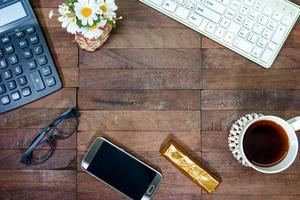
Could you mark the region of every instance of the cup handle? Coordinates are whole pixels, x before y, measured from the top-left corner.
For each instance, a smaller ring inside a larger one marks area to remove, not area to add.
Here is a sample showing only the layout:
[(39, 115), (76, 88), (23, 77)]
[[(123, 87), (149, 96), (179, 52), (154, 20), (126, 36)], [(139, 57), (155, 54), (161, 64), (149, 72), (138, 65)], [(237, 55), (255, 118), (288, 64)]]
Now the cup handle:
[(287, 121), (293, 128), (295, 131), (299, 131), (300, 129), (300, 116), (298, 117), (296, 117), (291, 119)]

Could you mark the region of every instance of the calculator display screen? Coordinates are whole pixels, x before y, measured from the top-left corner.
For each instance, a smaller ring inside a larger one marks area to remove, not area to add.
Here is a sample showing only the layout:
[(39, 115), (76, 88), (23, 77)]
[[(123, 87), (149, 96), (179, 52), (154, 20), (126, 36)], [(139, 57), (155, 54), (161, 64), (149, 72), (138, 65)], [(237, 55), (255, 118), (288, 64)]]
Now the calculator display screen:
[(12, 4), (8, 6), (4, 7), (0, 9), (0, 27), (1, 27), (8, 24), (23, 18), (27, 16), (26, 12), (21, 2), (17, 2), (17, 3)]

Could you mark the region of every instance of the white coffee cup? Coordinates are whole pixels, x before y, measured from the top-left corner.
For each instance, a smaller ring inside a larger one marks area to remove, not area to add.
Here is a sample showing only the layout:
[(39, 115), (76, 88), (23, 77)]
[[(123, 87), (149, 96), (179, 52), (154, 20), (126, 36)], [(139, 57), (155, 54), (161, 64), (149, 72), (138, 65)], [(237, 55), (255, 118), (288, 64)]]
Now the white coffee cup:
[[(286, 169), (293, 163), (296, 158), (298, 151), (298, 140), (297, 136), (295, 132), (299, 130), (300, 130), (300, 117), (296, 117), (287, 121), (275, 116), (262, 116), (255, 119), (245, 126), (245, 127), (241, 132), (239, 139), (239, 143), (240, 147), (239, 149), (243, 160), (251, 167), (256, 170), (263, 173), (278, 173)], [(243, 142), (245, 134), (250, 126), (260, 120), (264, 120), (271, 121), (281, 126), (285, 131), (287, 135), (289, 144), (288, 150), (286, 156), (278, 163), (272, 166), (264, 167), (253, 164), (255, 163), (250, 162), (246, 156), (244, 151)]]

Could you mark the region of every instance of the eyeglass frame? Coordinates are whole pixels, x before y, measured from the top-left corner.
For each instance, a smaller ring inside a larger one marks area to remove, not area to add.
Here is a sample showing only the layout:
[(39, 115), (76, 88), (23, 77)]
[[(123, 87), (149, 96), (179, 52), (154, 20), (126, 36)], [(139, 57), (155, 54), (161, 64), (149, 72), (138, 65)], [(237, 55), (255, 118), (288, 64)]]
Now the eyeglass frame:
[[(79, 125), (78, 117), (81, 115), (77, 112), (75, 108), (69, 108), (62, 113), (51, 122), (46, 128), (42, 129), (38, 135), (34, 138), (30, 145), (24, 153), (22, 154), (20, 162), (26, 165), (35, 165), (44, 163), (46, 161), (53, 155), (54, 151), (54, 147), (53, 143), (57, 140), (61, 140), (66, 139), (73, 135), (77, 130)], [(74, 127), (67, 136), (63, 137), (64, 136), (54, 135), (53, 133), (56, 128), (64, 119), (70, 118), (73, 117), (76, 119), (76, 124)], [(44, 158), (37, 162), (32, 160), (31, 159), (33, 151), (40, 145), (44, 143), (45, 143), (50, 146), (50, 150), (48, 153)], [(48, 133), (49, 135), (46, 139), (42, 140)], [(49, 134), (50, 130), (51, 131), (53, 132)]]

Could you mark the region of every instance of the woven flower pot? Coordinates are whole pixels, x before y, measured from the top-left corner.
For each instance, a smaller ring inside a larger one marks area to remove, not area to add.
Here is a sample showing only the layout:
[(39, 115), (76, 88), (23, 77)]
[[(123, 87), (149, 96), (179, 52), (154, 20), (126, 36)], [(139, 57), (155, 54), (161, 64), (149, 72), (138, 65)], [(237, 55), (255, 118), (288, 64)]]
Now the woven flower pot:
[(112, 30), (112, 26), (111, 24), (107, 24), (103, 29), (103, 34), (97, 39), (91, 39), (93, 40), (84, 37), (84, 36), (80, 34), (76, 34), (75, 36), (75, 40), (81, 48), (87, 51), (91, 51), (90, 52), (94, 51), (99, 48), (106, 42), (109, 37), (110, 33)]

